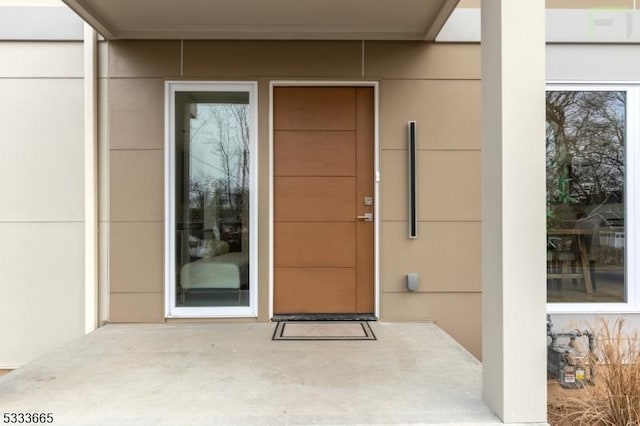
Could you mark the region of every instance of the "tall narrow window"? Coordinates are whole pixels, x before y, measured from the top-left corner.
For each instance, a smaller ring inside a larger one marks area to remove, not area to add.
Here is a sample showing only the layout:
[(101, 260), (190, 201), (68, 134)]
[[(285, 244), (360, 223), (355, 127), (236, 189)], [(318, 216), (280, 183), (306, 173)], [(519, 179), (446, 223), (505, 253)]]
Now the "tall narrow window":
[(254, 180), (255, 88), (252, 84), (228, 84), (168, 83), (172, 142), (169, 147), (171, 168), (170, 197), (171, 235), (169, 316), (183, 316), (250, 315), (255, 313), (255, 291), (253, 255), (255, 236), (253, 212), (254, 186), (250, 183)]
[(547, 241), (547, 301), (555, 303), (628, 303), (625, 257), (627, 242), (625, 195), (628, 96), (626, 90), (551, 90), (546, 94)]

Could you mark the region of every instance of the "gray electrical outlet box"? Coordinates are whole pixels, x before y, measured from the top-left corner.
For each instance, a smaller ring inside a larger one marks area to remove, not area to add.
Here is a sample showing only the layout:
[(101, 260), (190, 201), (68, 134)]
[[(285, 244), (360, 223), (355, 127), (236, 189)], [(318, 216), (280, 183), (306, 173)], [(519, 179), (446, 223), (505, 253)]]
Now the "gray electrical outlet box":
[(411, 292), (416, 291), (418, 288), (418, 274), (416, 273), (408, 273), (407, 276), (407, 290)]

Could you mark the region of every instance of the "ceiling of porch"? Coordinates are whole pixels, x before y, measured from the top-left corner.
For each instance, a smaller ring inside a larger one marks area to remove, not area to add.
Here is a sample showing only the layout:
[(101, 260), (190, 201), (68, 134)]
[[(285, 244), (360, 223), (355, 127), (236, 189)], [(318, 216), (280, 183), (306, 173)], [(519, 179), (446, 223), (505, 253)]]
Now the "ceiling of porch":
[(107, 39), (273, 39), (324, 40), (434, 40), (459, 0), (225, 0), (62, 0)]

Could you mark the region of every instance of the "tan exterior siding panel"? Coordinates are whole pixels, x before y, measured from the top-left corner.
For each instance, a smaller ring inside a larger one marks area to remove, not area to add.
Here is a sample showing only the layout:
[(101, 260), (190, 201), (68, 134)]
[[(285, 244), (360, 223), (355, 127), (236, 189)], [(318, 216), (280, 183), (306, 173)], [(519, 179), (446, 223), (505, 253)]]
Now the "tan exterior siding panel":
[(482, 327), (481, 308), (481, 293), (443, 293), (435, 294), (421, 293), (417, 294), (403, 293), (389, 293), (383, 295), (384, 301), (382, 305), (381, 321), (434, 321), (475, 356), (480, 359), (482, 352), (481, 332)]
[[(420, 221), (476, 221), (481, 219), (481, 151), (419, 151), (417, 164), (418, 174), (418, 215)], [(408, 206), (406, 177), (407, 173), (407, 150), (382, 151), (381, 161), (382, 177), (381, 190), (383, 220), (406, 221), (408, 216)]]
[(109, 187), (110, 191), (110, 217), (112, 221), (162, 221), (164, 217), (164, 153), (160, 150), (146, 150), (142, 151), (111, 151), (110, 156), (111, 171)]
[(481, 0), (460, 0), (457, 6), (457, 8), (480, 8), (481, 2)]
[(419, 156), (420, 165), (419, 178), (419, 208), (422, 213), (418, 215), (425, 220), (481, 220), (481, 151), (468, 151), (454, 152), (420, 151)]
[(180, 41), (172, 40), (168, 41), (160, 40), (129, 40), (125, 41), (113, 41), (109, 43), (109, 77), (176, 77), (180, 76)]
[(381, 113), (381, 149), (407, 149), (407, 122), (414, 119), (417, 123), (418, 149), (481, 149), (481, 84), (479, 80), (383, 80), (380, 85)]
[(164, 81), (159, 79), (110, 79), (108, 84), (109, 98), (109, 113), (110, 149), (162, 149), (164, 145)]
[(110, 275), (112, 292), (164, 292), (164, 239), (163, 224), (159, 222), (135, 222), (119, 223), (115, 222), (110, 224)]
[(361, 74), (361, 42), (305, 41), (184, 41), (184, 77), (241, 79), (261, 77), (322, 78), (359, 78)]
[(416, 79), (480, 79), (480, 44), (438, 44), (430, 42), (402, 42), (366, 41), (364, 55), (365, 67), (365, 78)]
[(134, 323), (156, 323), (164, 321), (164, 293), (111, 293), (109, 322)]
[(408, 231), (407, 222), (383, 222), (381, 228), (381, 257), (382, 261), (381, 274), (381, 287), (383, 292), (406, 292), (406, 273), (414, 272), (419, 274), (419, 283), (418, 292), (481, 292), (481, 222), (419, 222), (419, 238), (413, 241), (407, 237)]

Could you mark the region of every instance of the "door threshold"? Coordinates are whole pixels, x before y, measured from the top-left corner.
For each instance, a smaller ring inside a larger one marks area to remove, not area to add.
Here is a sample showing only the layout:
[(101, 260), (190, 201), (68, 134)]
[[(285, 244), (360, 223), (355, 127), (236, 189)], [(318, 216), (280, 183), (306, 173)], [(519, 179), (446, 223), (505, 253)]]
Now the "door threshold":
[(374, 314), (317, 314), (302, 313), (298, 314), (274, 314), (271, 321), (376, 321), (377, 319)]

